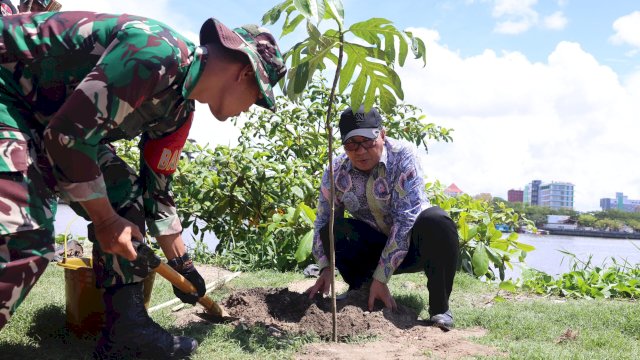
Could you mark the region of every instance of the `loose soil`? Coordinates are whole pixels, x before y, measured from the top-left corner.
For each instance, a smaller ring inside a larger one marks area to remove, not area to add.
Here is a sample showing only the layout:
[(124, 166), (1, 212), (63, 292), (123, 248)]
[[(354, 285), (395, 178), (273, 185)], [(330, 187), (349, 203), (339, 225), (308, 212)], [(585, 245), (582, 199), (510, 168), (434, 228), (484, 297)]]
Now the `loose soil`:
[[(495, 348), (469, 342), (468, 338), (485, 336), (486, 330), (477, 328), (467, 329), (456, 329), (446, 332), (430, 325), (425, 320), (419, 320), (416, 311), (398, 303), (398, 311), (391, 311), (378, 304), (371, 313), (368, 309), (368, 288), (350, 292), (347, 299), (337, 302), (337, 315), (338, 343), (328, 342), (308, 344), (295, 356), (299, 359), (423, 359), (427, 357), (452, 359), (501, 354)], [(318, 296), (311, 301), (303, 292), (316, 281), (312, 279), (291, 284), (286, 288), (259, 288), (239, 290), (233, 293), (220, 303), (233, 319), (231, 323), (237, 326), (264, 326), (272, 336), (277, 336), (314, 333), (324, 340), (330, 340), (332, 333), (332, 315), (330, 298)], [(205, 322), (198, 314), (202, 312), (202, 307), (192, 307), (176, 313), (178, 326), (185, 326), (193, 322)], [(346, 340), (374, 338), (376, 340), (345, 343)], [(341, 289), (346, 288), (345, 284), (339, 283), (336, 287), (339, 294)]]

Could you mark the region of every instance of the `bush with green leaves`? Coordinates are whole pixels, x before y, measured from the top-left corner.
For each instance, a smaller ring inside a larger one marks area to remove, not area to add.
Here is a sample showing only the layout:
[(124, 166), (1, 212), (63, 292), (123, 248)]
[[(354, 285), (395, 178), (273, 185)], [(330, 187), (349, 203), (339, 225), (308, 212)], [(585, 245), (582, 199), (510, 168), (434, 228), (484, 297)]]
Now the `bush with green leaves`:
[[(196, 234), (206, 231), (213, 231), (221, 241), (216, 250), (218, 263), (237, 269), (258, 269), (267, 268), (289, 270), (312, 262), (309, 252), (320, 181), (328, 156), (323, 124), (325, 115), (322, 104), (329, 91), (320, 79), (311, 84), (296, 104), (284, 97), (278, 97), (278, 114), (255, 109), (248, 114), (248, 119), (242, 124), (239, 145), (235, 147), (219, 146), (212, 149), (189, 143), (184, 149), (191, 156), (183, 158), (174, 176), (173, 189), (178, 210), (183, 220), (183, 226), (193, 226)], [(416, 106), (401, 104), (394, 107), (391, 112), (380, 112), (387, 120), (385, 124), (389, 136), (404, 139), (426, 148), (429, 141), (451, 141), (451, 130), (426, 122), (425, 117)], [(346, 97), (336, 96), (336, 109), (347, 108)], [(337, 125), (338, 115), (333, 120)]]
[(466, 193), (452, 198), (444, 194), (442, 184), (437, 181), (426, 185), (428, 195), (432, 204), (437, 205), (449, 213), (458, 228), (461, 250), (458, 267), (461, 270), (480, 278), (505, 280), (505, 268), (513, 268), (512, 261), (524, 262), (528, 252), (534, 250), (533, 246), (518, 241), (518, 234), (512, 231), (505, 237), (502, 232), (496, 229), (496, 225), (503, 224), (512, 229), (518, 229), (523, 222), (526, 226), (533, 227), (533, 223), (521, 214), (501, 202), (495, 203), (480, 199), (474, 199)]
[(621, 261), (611, 258), (611, 264), (600, 266), (593, 265), (591, 256), (585, 260), (578, 259), (574, 254), (562, 251), (571, 258), (571, 270), (555, 278), (545, 273), (532, 269), (525, 270), (521, 279), (515, 281), (505, 281), (500, 285), (501, 289), (514, 292), (520, 289), (542, 295), (551, 295), (563, 297), (592, 299), (597, 298), (613, 298), (640, 299), (640, 264), (633, 265), (626, 261)]

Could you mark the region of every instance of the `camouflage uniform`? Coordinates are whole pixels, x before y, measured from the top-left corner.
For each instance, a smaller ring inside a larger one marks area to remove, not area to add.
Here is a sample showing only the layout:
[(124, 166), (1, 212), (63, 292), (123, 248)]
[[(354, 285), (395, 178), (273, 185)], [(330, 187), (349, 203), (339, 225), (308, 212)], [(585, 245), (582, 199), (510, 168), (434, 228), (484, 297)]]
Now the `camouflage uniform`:
[[(53, 224), (57, 195), (70, 202), (75, 211), (88, 218), (77, 202), (107, 196), (117, 212), (140, 227), (144, 234), (146, 221), (151, 236), (175, 234), (182, 230), (170, 192), (170, 179), (181, 144), (167, 156), (161, 155), (159, 163), (150, 164), (141, 156), (139, 176), (114, 154), (107, 144), (120, 139), (131, 139), (142, 134), (140, 144), (141, 154), (153, 154), (163, 150), (161, 142), (168, 138), (186, 138), (194, 107), (193, 101), (187, 98), (207, 62), (206, 47), (199, 47), (158, 21), (130, 15), (114, 15), (83, 12), (64, 12), (16, 15), (0, 18), (0, 329), (4, 325), (45, 269), (53, 255)], [(103, 253), (94, 238), (90, 226), (89, 235), (94, 244), (94, 263), (99, 287), (140, 281), (148, 272), (147, 267), (135, 265), (123, 258)]]

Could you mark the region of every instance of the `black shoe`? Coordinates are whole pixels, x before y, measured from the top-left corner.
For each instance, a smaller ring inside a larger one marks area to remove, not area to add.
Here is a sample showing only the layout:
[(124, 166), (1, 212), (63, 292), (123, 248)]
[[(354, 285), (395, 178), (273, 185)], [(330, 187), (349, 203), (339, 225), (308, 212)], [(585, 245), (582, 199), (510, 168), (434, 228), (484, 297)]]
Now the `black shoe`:
[(144, 301), (141, 283), (111, 286), (105, 290), (104, 298), (105, 306), (105, 326), (94, 353), (94, 358), (102, 359), (142, 358), (165, 359), (178, 359), (190, 356), (196, 349), (198, 344), (196, 340), (188, 337), (180, 336), (173, 336), (150, 318), (144, 306)]
[(454, 327), (454, 321), (452, 313), (449, 309), (444, 313), (438, 314), (431, 316), (430, 320), (434, 326), (436, 326), (445, 329), (450, 329)]

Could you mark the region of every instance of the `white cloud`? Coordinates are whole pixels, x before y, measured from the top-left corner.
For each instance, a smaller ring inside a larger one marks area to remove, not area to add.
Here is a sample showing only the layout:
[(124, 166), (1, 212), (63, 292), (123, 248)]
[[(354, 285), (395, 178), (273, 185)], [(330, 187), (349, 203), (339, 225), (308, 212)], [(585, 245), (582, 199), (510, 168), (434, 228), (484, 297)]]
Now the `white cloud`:
[(562, 11), (558, 11), (544, 18), (543, 23), (544, 28), (552, 30), (563, 30), (566, 26), (568, 24), (568, 20), (565, 16)]
[(598, 209), (600, 197), (613, 197), (615, 192), (621, 191), (634, 199), (640, 198), (640, 175), (635, 164), (640, 155), (637, 139), (640, 128), (635, 116), (640, 112), (640, 72), (623, 82), (611, 68), (602, 65), (577, 43), (560, 42), (545, 62), (532, 62), (519, 52), (497, 53), (491, 50), (469, 57), (462, 57), (442, 44), (435, 32), (418, 28), (414, 33), (426, 39), (428, 54), (426, 69), (412, 61), (400, 71), (407, 102), (420, 106), (431, 122), (454, 129), (454, 143), (435, 143), (430, 145), (430, 153), (426, 158), (425, 171), (431, 180), (439, 179), (447, 185), (453, 181), (464, 191), (473, 195), (486, 191), (503, 198), (510, 188), (521, 188), (533, 179), (548, 181), (567, 181), (575, 184), (575, 205), (578, 210)]
[[(568, 20), (562, 11), (557, 11), (540, 21), (539, 13), (534, 9), (539, 0), (485, 0), (485, 2), (489, 1), (493, 3), (492, 15), (497, 21), (493, 32), (510, 35), (516, 35), (527, 31), (535, 26), (541, 26), (546, 29), (553, 30), (563, 30), (568, 23)], [(561, 7), (566, 5), (566, 1), (559, 1), (557, 5)]]
[(615, 33), (610, 39), (611, 42), (618, 45), (623, 44), (627, 44), (640, 49), (640, 11), (635, 11), (635, 12), (621, 17), (614, 21), (613, 26)]
[(494, 29), (494, 32), (506, 34), (518, 34), (528, 30), (538, 22), (538, 13), (533, 8), (536, 4), (538, 0), (495, 0), (492, 14), (494, 18), (503, 19), (507, 18), (505, 20), (499, 21)]

